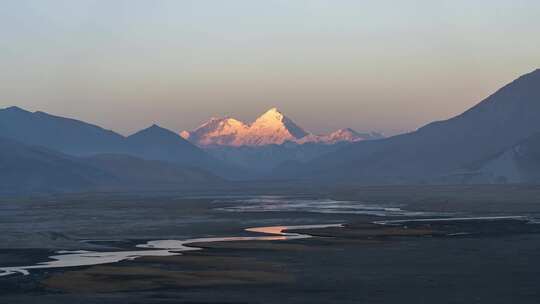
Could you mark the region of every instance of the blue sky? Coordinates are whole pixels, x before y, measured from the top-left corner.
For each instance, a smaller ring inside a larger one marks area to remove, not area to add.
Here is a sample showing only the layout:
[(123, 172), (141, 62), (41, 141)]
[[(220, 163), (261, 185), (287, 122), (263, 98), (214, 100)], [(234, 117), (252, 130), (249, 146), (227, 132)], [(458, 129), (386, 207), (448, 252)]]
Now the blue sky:
[(275, 105), (308, 130), (323, 132), (342, 127), (351, 127), (361, 131), (376, 130), (392, 134), (414, 129), (427, 122), (449, 117), (466, 109), (514, 78), (540, 67), (540, 17), (540, 1), (324, 1), (320, 0), (170, 1), (120, 1), (2, 0), (0, 6), (0, 106), (15, 105), (83, 119), (126, 134), (155, 122), (176, 131), (194, 128), (210, 116), (233, 116), (248, 121)]

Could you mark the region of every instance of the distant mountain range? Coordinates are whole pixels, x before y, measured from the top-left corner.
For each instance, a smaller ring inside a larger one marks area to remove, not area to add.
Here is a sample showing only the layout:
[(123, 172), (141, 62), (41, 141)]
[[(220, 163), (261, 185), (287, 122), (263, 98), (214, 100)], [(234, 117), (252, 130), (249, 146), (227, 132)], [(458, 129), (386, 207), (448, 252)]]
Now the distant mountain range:
[(97, 189), (136, 189), (224, 183), (224, 179), (248, 180), (257, 178), (317, 180), (327, 183), (387, 184), (416, 183), (540, 183), (540, 69), (516, 79), (462, 114), (447, 120), (434, 122), (409, 133), (386, 138), (376, 133), (361, 134), (347, 128), (327, 135), (313, 135), (303, 129), (276, 109), (271, 109), (249, 125), (231, 118), (211, 120), (196, 130), (179, 134), (155, 125), (126, 137), (109, 130), (77, 120), (60, 117), (41, 112), (31, 112), (15, 107), (0, 109), (0, 193), (21, 193), (56, 191), (77, 191)]
[(167, 161), (183, 166), (198, 167), (224, 177), (235, 178), (244, 172), (238, 168), (234, 168), (222, 161), (218, 160), (172, 131), (154, 125), (129, 136), (125, 137), (119, 134), (88, 123), (77, 120), (51, 115), (40, 111), (36, 112), (30, 112), (17, 107), (11, 107), (0, 110), (0, 137), (14, 140), (23, 144), (43, 147), (73, 156), (90, 156), (100, 154), (123, 154), (149, 160)]
[(349, 128), (339, 130), (330, 134), (322, 135), (318, 135), (312, 134), (306, 131), (281, 112), (276, 108), (272, 108), (256, 119), (253, 123), (247, 124), (239, 120), (232, 118), (212, 118), (208, 121), (193, 131), (183, 131), (180, 133), (182, 137), (201, 147), (221, 147), (225, 146), (238, 147), (242, 146), (257, 147), (269, 145), (279, 145), (289, 143), (305, 144), (306, 143), (333, 144), (341, 142), (354, 142), (363, 140), (378, 139), (384, 137), (380, 133), (359, 133)]
[(359, 133), (349, 128), (340, 130), (326, 135), (316, 135), (306, 131), (276, 108), (272, 108), (260, 116), (253, 123), (248, 124), (233, 118), (212, 118), (192, 132), (184, 131), (180, 133), (184, 138), (203, 149), (208, 153), (216, 158), (254, 172), (259, 176), (267, 175), (277, 166), (283, 163), (292, 161), (305, 162), (338, 149), (349, 143), (365, 140), (370, 140), (383, 138), (382, 134), (373, 132), (369, 133)]
[(100, 154), (123, 154), (149, 160), (157, 160), (170, 162), (185, 166), (198, 167), (228, 179), (245, 180), (265, 175), (276, 166), (287, 161), (307, 161), (337, 149), (345, 143), (383, 137), (378, 133), (360, 134), (350, 129), (343, 129), (328, 135), (314, 135), (305, 131), (275, 108), (268, 111), (250, 125), (231, 119), (213, 119), (188, 135), (181, 133), (187, 140), (173, 131), (154, 125), (127, 137), (101, 127), (81, 121), (52, 115), (41, 111), (32, 112), (16, 107), (0, 109), (0, 137), (8, 138), (27, 145), (43, 147), (73, 156), (90, 156)]
[(22, 143), (50, 148), (68, 154), (82, 156), (103, 153), (123, 153), (150, 159), (168, 160), (186, 164), (200, 163), (208, 160), (206, 153), (178, 135), (172, 132), (155, 125), (127, 137), (91, 124), (77, 120), (51, 115), (40, 111), (36, 112), (30, 112), (17, 107), (11, 107), (0, 110), (0, 136), (13, 139)]
[[(537, 134), (540, 130), (540, 70), (536, 70), (517, 79), (462, 114), (450, 119), (429, 124), (413, 132), (379, 140), (358, 142), (305, 163), (288, 164), (275, 170), (275, 177), (309, 179), (321, 179), (375, 184), (386, 183), (467, 183), (471, 182), (482, 183), (510, 181), (534, 182), (529, 171), (536, 171), (537, 150)], [(505, 166), (518, 172), (500, 169)], [(520, 175), (519, 180), (509, 175)]]

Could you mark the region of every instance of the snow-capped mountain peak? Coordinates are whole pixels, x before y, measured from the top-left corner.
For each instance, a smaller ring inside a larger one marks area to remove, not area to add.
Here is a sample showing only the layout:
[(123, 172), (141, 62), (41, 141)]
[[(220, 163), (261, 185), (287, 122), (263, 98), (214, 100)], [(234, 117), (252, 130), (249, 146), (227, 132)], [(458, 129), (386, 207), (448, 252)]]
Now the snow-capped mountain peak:
[(280, 111), (275, 107), (270, 109), (258, 117), (256, 120), (282, 120), (284, 117), (283, 113)]
[(213, 117), (207, 122), (198, 127), (197, 129), (191, 132), (187, 131), (183, 131), (179, 134), (184, 138), (202, 146), (217, 145), (235, 146), (238, 145), (238, 138), (242, 137), (249, 129), (248, 125), (240, 121), (233, 118), (217, 118)]
[(186, 139), (200, 146), (261, 146), (273, 144), (282, 144), (286, 142), (292, 142), (300, 144), (309, 143), (333, 144), (339, 142), (352, 142), (367, 139), (372, 139), (377, 136), (370, 134), (361, 134), (349, 128), (345, 129), (341, 129), (328, 135), (315, 135), (307, 132), (276, 108), (272, 108), (258, 117), (253, 123), (248, 124), (230, 117), (224, 118), (212, 118), (207, 122), (203, 124), (193, 131), (183, 131), (179, 134)]
[(277, 144), (281, 144), (287, 141), (293, 141), (304, 137), (309, 134), (283, 114), (276, 108), (272, 108), (259, 117), (250, 125), (248, 134), (245, 138), (244, 143), (246, 145), (258, 145)]
[(328, 135), (327, 136), (328, 140), (333, 141), (357, 141), (357, 140), (362, 138), (362, 137), (359, 133), (355, 131), (350, 128), (343, 128), (345, 129), (340, 129)]
[(350, 128), (343, 128), (329, 134), (317, 135), (311, 134), (301, 139), (297, 142), (301, 144), (310, 143), (335, 144), (341, 142), (355, 142), (364, 140), (368, 140), (379, 139), (384, 137), (382, 134), (374, 132), (366, 133), (360, 133)]

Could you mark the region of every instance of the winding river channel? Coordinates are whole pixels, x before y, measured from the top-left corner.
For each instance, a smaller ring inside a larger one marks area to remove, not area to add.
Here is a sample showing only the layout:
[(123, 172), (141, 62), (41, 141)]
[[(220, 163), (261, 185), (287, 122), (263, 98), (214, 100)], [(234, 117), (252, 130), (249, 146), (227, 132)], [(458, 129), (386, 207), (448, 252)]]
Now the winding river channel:
[(201, 238), (196, 238), (184, 240), (156, 240), (137, 245), (138, 250), (128, 251), (109, 251), (105, 252), (89, 251), (58, 251), (57, 254), (49, 257), (50, 261), (38, 263), (34, 265), (6, 267), (0, 267), (0, 276), (4, 276), (16, 274), (28, 275), (31, 270), (75, 267), (97, 265), (114, 263), (146, 256), (172, 256), (179, 255), (183, 252), (189, 251), (202, 250), (202, 248), (196, 247), (196, 243), (223, 242), (254, 241), (282, 241), (311, 238), (312, 235), (289, 232), (285, 232), (288, 230), (325, 228), (332, 227), (342, 227), (342, 224), (324, 224), (320, 225), (282, 226), (274, 226), (250, 228), (245, 230), (249, 232), (263, 234), (262, 236), (215, 237)]

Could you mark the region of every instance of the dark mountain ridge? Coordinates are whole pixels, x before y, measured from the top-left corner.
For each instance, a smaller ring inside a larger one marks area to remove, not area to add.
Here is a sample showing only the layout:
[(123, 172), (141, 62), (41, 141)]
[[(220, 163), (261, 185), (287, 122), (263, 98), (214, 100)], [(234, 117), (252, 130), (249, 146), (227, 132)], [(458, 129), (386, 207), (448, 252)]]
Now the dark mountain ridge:
[(127, 137), (126, 142), (127, 150), (140, 157), (147, 159), (162, 160), (187, 164), (200, 165), (209, 160), (209, 157), (202, 150), (181, 137), (181, 136), (171, 131), (153, 124), (152, 126)]
[(104, 171), (100, 169), (86, 164), (74, 157), (70, 156), (44, 148), (28, 146), (9, 139), (0, 138), (0, 178), (0, 193), (29, 193), (42, 191), (47, 192), (76, 190), (86, 188), (91, 188), (97, 186), (97, 182), (102, 183), (112, 183), (116, 182), (115, 178)]
[(431, 123), (413, 132), (384, 139), (354, 143), (344, 148), (302, 165), (295, 166), (291, 171), (281, 167), (276, 174), (282, 177), (314, 178), (348, 180), (370, 183), (398, 183), (425, 182), (440, 178), (469, 164), (495, 154), (540, 131), (540, 70), (536, 70), (517, 79), (499, 90), (472, 108), (451, 119)]
[(46, 147), (69, 154), (76, 155), (88, 155), (110, 151), (118, 151), (122, 150), (123, 136), (112, 131), (104, 129), (98, 126), (86, 123), (78, 120), (51, 115), (40, 111), (32, 112), (14, 106), (0, 110), (0, 136), (13, 139), (26, 144)]
[(151, 161), (125, 155), (113, 154), (101, 154), (88, 157), (77, 157), (58, 152), (42, 147), (26, 145), (12, 140), (0, 137), (0, 194), (22, 194), (83, 191), (102, 190), (130, 190), (151, 189), (157, 187), (175, 189), (200, 184), (210, 184), (223, 183), (223, 180), (205, 171), (196, 168), (186, 167), (177, 164), (161, 161)]

